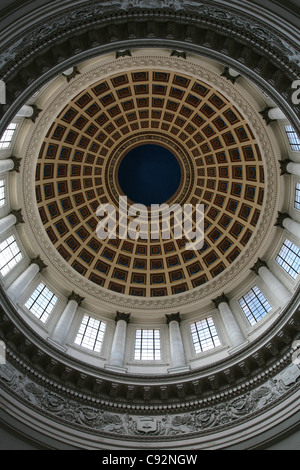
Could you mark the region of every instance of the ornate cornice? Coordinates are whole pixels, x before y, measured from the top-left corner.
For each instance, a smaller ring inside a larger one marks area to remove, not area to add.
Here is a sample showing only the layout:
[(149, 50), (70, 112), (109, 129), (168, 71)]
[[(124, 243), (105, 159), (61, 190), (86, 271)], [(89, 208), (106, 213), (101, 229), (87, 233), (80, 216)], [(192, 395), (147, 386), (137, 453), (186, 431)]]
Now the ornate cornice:
[[(158, 0), (146, 1), (114, 0), (98, 2), (94, 1), (70, 7), (62, 2), (59, 12), (49, 11), (32, 26), (26, 29), (19, 28), (14, 37), (4, 45), (0, 63), (0, 76), (7, 84), (9, 89), (7, 105), (3, 107), (4, 112), (8, 111), (10, 106), (15, 108), (13, 112), (23, 104), (19, 102), (18, 98), (23, 90), (19, 90), (20, 84), (13, 77), (18, 69), (25, 68), (22, 89), (32, 83), (31, 74), (36, 78), (41, 72), (45, 75), (37, 86), (41, 86), (52, 67), (60, 68), (61, 73), (68, 66), (76, 65), (81, 54), (87, 59), (99, 54), (103, 48), (112, 51), (120, 50), (120, 42), (125, 50), (137, 47), (153, 47), (154, 41), (158, 41), (159, 46), (163, 45), (175, 51), (180, 42), (184, 54), (199, 52), (208, 57), (221, 56), (225, 66), (233, 65), (246, 76), (251, 77), (257, 84), (263, 79), (262, 85), (278, 103), (291, 102), (292, 93), (291, 86), (292, 81), (298, 78), (300, 62), (297, 45), (285, 33), (278, 20), (275, 27), (266, 16), (262, 18), (257, 17), (257, 9), (245, 11), (237, 4), (224, 5), (209, 0), (205, 0), (200, 3), (195, 0)], [(297, 128), (298, 124), (295, 115), (300, 113), (297, 106), (287, 110), (287, 115)], [(2, 123), (4, 127), (11, 117), (7, 116)], [(22, 98), (26, 101), (25, 93)]]
[(208, 433), (230, 430), (247, 420), (247, 429), (249, 434), (251, 419), (260, 420), (271, 407), (276, 407), (293, 394), (297, 396), (299, 389), (300, 368), (293, 364), (289, 364), (286, 368), (251, 391), (240, 390), (234, 397), (227, 396), (221, 404), (214, 404), (199, 400), (193, 410), (189, 411), (168, 410), (166, 406), (160, 407), (152, 407), (152, 411), (147, 416), (147, 423), (143, 424), (145, 420), (144, 407), (137, 407), (134, 413), (126, 412), (121, 408), (119, 412), (107, 410), (105, 405), (98, 399), (84, 405), (78, 401), (75, 396), (67, 398), (61, 393), (49, 389), (19, 371), (9, 363), (0, 369), (0, 382), (4, 391), (18, 397), (28, 408), (38, 412), (54, 422), (58, 421), (66, 426), (64, 433), (70, 428), (74, 431), (79, 430), (89, 433), (96, 433), (107, 438), (123, 439), (123, 447), (136, 439), (146, 442), (150, 445), (156, 442), (156, 446), (165, 445), (171, 438), (173, 442), (182, 439), (200, 438)]
[[(149, 412), (162, 404), (171, 412), (179, 402), (182, 408), (188, 410), (208, 401), (213, 404), (236, 395), (237, 390), (249, 391), (287, 366), (294, 352), (293, 347), (300, 335), (300, 318), (296, 306), (300, 296), (300, 290), (296, 297), (281, 314), (280, 319), (270, 328), (264, 338), (258, 339), (245, 350), (241, 350), (214, 365), (187, 372), (169, 375), (141, 375), (121, 374), (85, 364), (65, 354), (50, 344), (45, 344), (43, 340), (27, 326), (26, 322), (20, 318), (1, 292), (2, 304), (0, 308), (0, 338), (6, 345), (7, 361), (14, 365), (19, 371), (25, 370), (28, 377), (34, 379), (38, 374), (40, 382), (54, 390), (61, 390), (64, 397), (72, 397), (80, 383), (80, 402), (84, 402), (96, 398), (102, 406), (110, 408), (121, 402), (124, 410), (141, 410)], [(145, 402), (145, 387), (149, 388), (150, 394)], [(135, 391), (132, 395), (132, 385)]]

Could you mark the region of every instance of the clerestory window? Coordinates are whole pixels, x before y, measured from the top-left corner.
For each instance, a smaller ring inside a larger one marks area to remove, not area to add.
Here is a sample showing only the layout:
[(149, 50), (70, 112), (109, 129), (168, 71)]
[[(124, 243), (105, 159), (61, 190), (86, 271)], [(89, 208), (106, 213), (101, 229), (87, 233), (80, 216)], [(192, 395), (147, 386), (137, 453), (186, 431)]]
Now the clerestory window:
[(258, 321), (262, 319), (272, 308), (268, 301), (267, 301), (262, 293), (256, 285), (248, 291), (240, 300), (239, 298), (239, 303), (243, 310), (251, 326), (255, 325)]
[(100, 352), (102, 347), (104, 336), (106, 328), (106, 323), (91, 317), (87, 315), (84, 315), (79, 329), (75, 340), (75, 344), (95, 352)]
[(160, 360), (161, 358), (160, 329), (136, 329), (135, 346), (135, 351), (134, 356), (135, 360)]
[(190, 324), (190, 329), (193, 343), (196, 354), (206, 351), (221, 345), (217, 332), (212, 316), (199, 321)]
[(291, 125), (285, 127), (286, 132), (291, 148), (292, 151), (300, 151), (300, 139), (295, 130)]
[(277, 263), (295, 280), (300, 271), (300, 248), (290, 241), (291, 240), (286, 239), (283, 244), (276, 258)]
[(6, 275), (20, 262), (23, 257), (18, 245), (14, 236), (10, 236), (0, 244), (0, 272), (2, 276)]
[(29, 309), (41, 322), (45, 323), (52, 311), (58, 299), (55, 295), (44, 283), (40, 283), (33, 293), (31, 295), (24, 306)]
[(17, 125), (16, 123), (10, 123), (4, 132), (0, 139), (0, 149), (7, 149), (10, 147), (12, 140), (14, 134), (16, 129)]

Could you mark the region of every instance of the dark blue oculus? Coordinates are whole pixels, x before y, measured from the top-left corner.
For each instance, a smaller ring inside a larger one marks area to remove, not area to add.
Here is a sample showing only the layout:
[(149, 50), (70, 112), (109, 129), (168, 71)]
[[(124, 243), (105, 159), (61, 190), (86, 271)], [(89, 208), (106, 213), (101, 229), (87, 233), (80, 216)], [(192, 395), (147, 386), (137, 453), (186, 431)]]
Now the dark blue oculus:
[(118, 179), (121, 190), (131, 201), (149, 206), (152, 204), (161, 204), (169, 200), (176, 192), (180, 184), (181, 178), (181, 169), (179, 163), (173, 154), (167, 148), (157, 145), (147, 144), (136, 147), (131, 150), (123, 157), (118, 170)]

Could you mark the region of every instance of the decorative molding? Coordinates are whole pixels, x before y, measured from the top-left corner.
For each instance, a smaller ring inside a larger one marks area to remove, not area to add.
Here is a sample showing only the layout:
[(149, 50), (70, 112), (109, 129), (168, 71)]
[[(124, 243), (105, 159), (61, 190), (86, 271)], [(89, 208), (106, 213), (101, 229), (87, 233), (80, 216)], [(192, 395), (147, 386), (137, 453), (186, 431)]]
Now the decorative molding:
[[(176, 411), (176, 407), (172, 411), (166, 406), (160, 407), (160, 412), (145, 414), (141, 412), (144, 407), (137, 407), (134, 414), (127, 412), (121, 407), (119, 412), (109, 411), (99, 398), (83, 404), (79, 393), (67, 398), (62, 392), (51, 390), (19, 371), (11, 363), (6, 363), (0, 370), (0, 382), (4, 391), (9, 393), (13, 398), (23, 402), (29, 413), (31, 409), (43, 416), (54, 423), (59, 422), (64, 424), (67, 429), (80, 430), (90, 433), (100, 432), (102, 436), (125, 438), (128, 443), (136, 438), (163, 444), (169, 440), (200, 438), (210, 432), (214, 441), (214, 435), (219, 431), (231, 430), (231, 434), (247, 418), (248, 433), (252, 419), (262, 420), (272, 407), (284, 406), (284, 400), (291, 395), (298, 396), (300, 380), (300, 367), (290, 362), (282, 371), (277, 373), (271, 378), (266, 378), (262, 384), (251, 390), (236, 390), (235, 396), (231, 397), (224, 393), (221, 403), (209, 404), (204, 400), (199, 399), (193, 410), (182, 412)], [(113, 382), (110, 396), (114, 398), (119, 385)], [(151, 387), (144, 387), (145, 400), (151, 396)], [(180, 384), (178, 390), (180, 397), (183, 393), (183, 384)], [(135, 391), (131, 388), (128, 392), (129, 396)], [(84, 373), (80, 379), (85, 380)], [(211, 383), (215, 380), (212, 376)]]

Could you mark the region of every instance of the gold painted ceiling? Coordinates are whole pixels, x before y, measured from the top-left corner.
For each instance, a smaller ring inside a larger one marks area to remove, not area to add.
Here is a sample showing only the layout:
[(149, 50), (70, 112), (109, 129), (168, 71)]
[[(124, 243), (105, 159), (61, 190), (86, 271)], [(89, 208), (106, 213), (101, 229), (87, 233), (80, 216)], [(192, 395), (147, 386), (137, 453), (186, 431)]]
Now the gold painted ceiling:
[[(259, 219), (264, 197), (264, 173), (258, 144), (249, 125), (234, 106), (218, 91), (191, 77), (167, 71), (137, 70), (111, 76), (99, 81), (80, 93), (63, 110), (51, 125), (41, 148), (36, 169), (36, 198), (41, 219), (51, 241), (60, 254), (77, 272), (97, 285), (116, 292), (133, 296), (152, 297), (172, 295), (188, 291), (213, 279), (235, 261), (250, 239)], [(97, 237), (96, 230), (99, 219), (96, 215), (98, 205), (111, 202), (117, 209), (120, 190), (117, 174), (118, 166), (122, 158), (132, 147), (146, 143), (156, 143), (170, 149), (181, 164), (182, 178), (180, 187), (172, 199), (172, 203), (187, 204), (205, 204), (205, 243), (200, 251), (186, 251), (184, 239), (134, 240), (102, 240)]]

